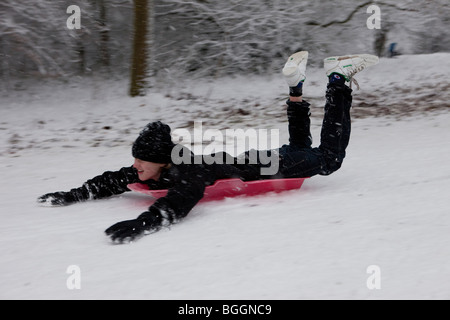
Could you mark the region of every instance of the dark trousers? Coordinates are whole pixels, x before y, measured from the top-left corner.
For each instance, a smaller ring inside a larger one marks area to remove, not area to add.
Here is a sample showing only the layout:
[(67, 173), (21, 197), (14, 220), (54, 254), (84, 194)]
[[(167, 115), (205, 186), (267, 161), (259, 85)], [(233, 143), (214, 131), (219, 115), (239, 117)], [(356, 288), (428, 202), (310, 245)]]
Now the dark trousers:
[(307, 101), (299, 102), (294, 102), (288, 101), (287, 116), (288, 114), (289, 145), (284, 145), (279, 149), (280, 161), (279, 173), (283, 178), (306, 177), (310, 177), (317, 174), (324, 175), (328, 175), (336, 171), (341, 167), (349, 141), (351, 128), (350, 110), (352, 101), (351, 89), (346, 86), (337, 84), (328, 84), (326, 94), (326, 100), (324, 117), (321, 132), (321, 139), (319, 147), (312, 148), (312, 140), (310, 130), (310, 105)]

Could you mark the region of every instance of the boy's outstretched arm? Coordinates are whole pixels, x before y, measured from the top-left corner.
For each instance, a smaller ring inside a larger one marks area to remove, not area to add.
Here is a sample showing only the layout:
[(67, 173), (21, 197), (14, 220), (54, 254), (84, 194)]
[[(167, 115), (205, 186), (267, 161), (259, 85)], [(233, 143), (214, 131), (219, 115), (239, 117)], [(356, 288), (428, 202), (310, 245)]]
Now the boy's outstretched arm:
[(46, 205), (53, 206), (63, 206), (92, 199), (99, 199), (108, 197), (130, 191), (127, 187), (128, 184), (138, 182), (138, 176), (136, 170), (132, 167), (126, 167), (114, 172), (108, 171), (85, 182), (81, 187), (72, 189), (70, 191), (66, 192), (61, 191), (52, 193), (48, 193), (39, 197), (36, 202)]
[(170, 188), (166, 196), (158, 199), (150, 206), (148, 210), (139, 215), (136, 219), (119, 222), (105, 230), (106, 235), (110, 237), (113, 242), (118, 243), (125, 243), (130, 242), (146, 234), (154, 233), (163, 227), (174, 223), (184, 218), (203, 197), (205, 189), (205, 183), (202, 176), (205, 170), (201, 169), (197, 172), (189, 170), (182, 173), (176, 178), (177, 182), (174, 187)]

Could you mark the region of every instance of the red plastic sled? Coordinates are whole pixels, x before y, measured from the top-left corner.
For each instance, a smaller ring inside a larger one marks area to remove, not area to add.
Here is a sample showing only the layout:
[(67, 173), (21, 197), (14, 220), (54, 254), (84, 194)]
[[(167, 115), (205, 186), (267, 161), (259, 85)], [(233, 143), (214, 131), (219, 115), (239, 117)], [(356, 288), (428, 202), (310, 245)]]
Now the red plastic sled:
[[(269, 192), (280, 192), (295, 189), (300, 189), (303, 183), (306, 178), (290, 178), (288, 179), (274, 179), (251, 181), (245, 182), (239, 179), (224, 179), (216, 181), (213, 185), (206, 187), (204, 196), (200, 202), (219, 200), (229, 197), (244, 196), (253, 196)], [(161, 190), (150, 190), (147, 185), (139, 183), (136, 183), (127, 185), (130, 190), (153, 196), (155, 198), (159, 198), (165, 196), (168, 191), (167, 189)]]

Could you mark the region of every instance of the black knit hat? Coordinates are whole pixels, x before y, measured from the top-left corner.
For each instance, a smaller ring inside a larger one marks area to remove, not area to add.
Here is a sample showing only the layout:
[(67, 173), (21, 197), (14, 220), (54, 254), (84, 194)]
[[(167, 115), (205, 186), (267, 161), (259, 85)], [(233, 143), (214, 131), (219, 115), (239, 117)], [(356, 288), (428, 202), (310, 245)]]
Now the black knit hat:
[(164, 164), (164, 163), (171, 163), (171, 152), (175, 144), (172, 142), (170, 134), (171, 130), (169, 126), (158, 121), (148, 124), (140, 133), (132, 147), (132, 155), (136, 158), (145, 161)]

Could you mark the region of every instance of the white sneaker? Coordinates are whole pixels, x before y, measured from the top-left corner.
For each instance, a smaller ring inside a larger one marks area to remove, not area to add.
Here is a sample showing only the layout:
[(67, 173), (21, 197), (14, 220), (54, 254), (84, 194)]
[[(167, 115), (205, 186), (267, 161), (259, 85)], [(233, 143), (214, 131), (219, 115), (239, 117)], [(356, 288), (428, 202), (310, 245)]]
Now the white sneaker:
[(368, 54), (358, 54), (354, 55), (339, 56), (329, 57), (324, 60), (324, 68), (328, 77), (333, 73), (337, 73), (345, 78), (346, 82), (354, 82), (359, 87), (356, 81), (353, 77), (355, 74), (363, 70), (368, 67), (375, 65), (379, 62), (379, 58), (376, 56)]
[(282, 72), (289, 87), (295, 87), (302, 81), (306, 80), (306, 67), (308, 56), (308, 51), (301, 51), (291, 55), (288, 59), (282, 71)]

